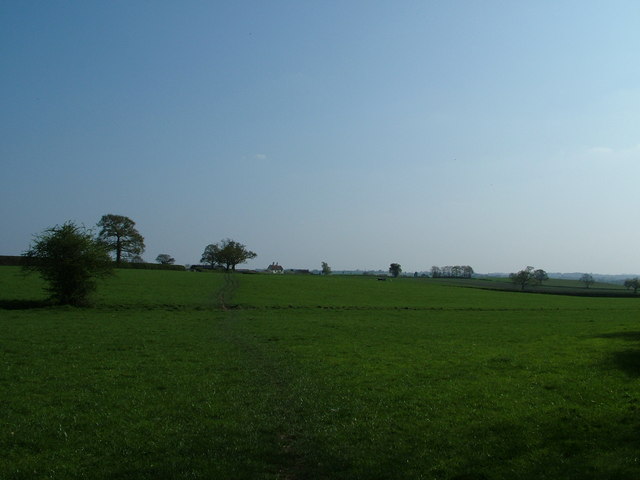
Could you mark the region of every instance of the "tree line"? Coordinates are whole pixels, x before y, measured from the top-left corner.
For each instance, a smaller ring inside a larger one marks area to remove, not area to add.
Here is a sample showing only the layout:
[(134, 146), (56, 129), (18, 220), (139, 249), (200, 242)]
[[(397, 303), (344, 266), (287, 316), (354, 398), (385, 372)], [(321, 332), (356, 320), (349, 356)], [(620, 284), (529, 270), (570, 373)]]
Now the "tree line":
[[(62, 225), (50, 228), (35, 236), (32, 244), (22, 257), (27, 260), (24, 264), (25, 270), (38, 272), (48, 284), (47, 289), (55, 303), (81, 305), (86, 303), (89, 295), (95, 290), (97, 280), (111, 274), (114, 267), (124, 262), (140, 262), (145, 249), (144, 238), (135, 227), (135, 222), (126, 216), (108, 214), (103, 216), (97, 224), (100, 230), (96, 236), (91, 230), (70, 221)], [(228, 238), (217, 243), (207, 245), (200, 260), (214, 268), (223, 268), (226, 272), (235, 271), (237, 265), (257, 257), (256, 253), (249, 250), (243, 244)], [(509, 275), (510, 279), (523, 290), (530, 284), (540, 285), (549, 278), (544, 270), (528, 266), (523, 270)], [(457, 266), (431, 267), (432, 278), (471, 278), (474, 272), (471, 266)], [(636, 294), (640, 286), (640, 279), (634, 278), (625, 280), (624, 286)], [(158, 263), (169, 265), (176, 261), (169, 254), (161, 254), (155, 259)], [(403, 271), (399, 263), (391, 263), (388, 273), (397, 278)], [(584, 274), (580, 279), (588, 288), (594, 281), (592, 274)], [(326, 262), (322, 262), (322, 273), (328, 276), (332, 270)]]
[[(522, 291), (527, 285), (541, 285), (543, 281), (545, 281), (549, 279), (547, 272), (542, 269), (536, 269), (532, 266), (528, 266), (524, 269), (510, 274), (509, 277), (516, 285), (520, 286)], [(640, 290), (640, 279), (636, 278), (632, 278), (624, 280), (624, 287), (628, 289), (632, 289), (636, 295), (639, 288)], [(581, 275), (579, 281), (584, 284), (587, 289), (596, 282), (592, 274), (586, 273)]]
[[(112, 274), (115, 266), (120, 266), (124, 262), (143, 262), (141, 256), (145, 249), (144, 238), (135, 227), (135, 222), (128, 217), (120, 215), (108, 214), (102, 216), (97, 225), (99, 231), (96, 236), (92, 230), (71, 221), (47, 229), (35, 236), (28, 250), (23, 253), (23, 267), (26, 271), (39, 273), (45, 281), (52, 301), (59, 304), (82, 305), (87, 304), (89, 296), (96, 288), (98, 280)], [(236, 265), (256, 257), (255, 253), (246, 249), (243, 244), (226, 238), (221, 243), (208, 245), (205, 249), (202, 260), (214, 265), (224, 267), (226, 271), (235, 270)], [(167, 254), (161, 254), (155, 259), (159, 263), (170, 266), (176, 260)]]
[(431, 278), (471, 278), (474, 273), (474, 269), (470, 266), (466, 265), (464, 266), (446, 266), (440, 267), (436, 266), (432, 266), (431, 271)]

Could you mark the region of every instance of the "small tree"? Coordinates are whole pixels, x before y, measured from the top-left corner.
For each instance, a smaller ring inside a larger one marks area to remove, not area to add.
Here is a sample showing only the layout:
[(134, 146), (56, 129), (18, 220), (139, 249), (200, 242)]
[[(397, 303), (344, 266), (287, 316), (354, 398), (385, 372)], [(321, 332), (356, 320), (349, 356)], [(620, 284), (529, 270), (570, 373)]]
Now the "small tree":
[(624, 283), (625, 288), (629, 289), (633, 289), (635, 295), (640, 287), (640, 278), (636, 277), (632, 279), (626, 279)]
[(548, 274), (542, 269), (536, 269), (532, 274), (533, 279), (535, 280), (538, 285), (541, 285), (543, 281), (545, 281), (549, 279)]
[(171, 265), (175, 263), (175, 259), (168, 254), (159, 254), (156, 258), (156, 262), (157, 262), (164, 265)]
[(588, 288), (595, 282), (595, 281), (592, 275), (590, 274), (583, 274), (580, 279), (580, 281), (584, 283), (587, 289)]
[(38, 272), (48, 284), (47, 290), (54, 301), (61, 304), (82, 305), (86, 304), (89, 296), (97, 288), (97, 279), (105, 277), (112, 273), (112, 263), (107, 249), (104, 244), (95, 239), (92, 232), (71, 222), (67, 222), (61, 226), (55, 226), (34, 237), (34, 242), (23, 255), (28, 258), (28, 265), (24, 268), (28, 271)]
[(235, 270), (236, 265), (247, 262), (247, 260), (255, 258), (257, 254), (247, 249), (245, 245), (230, 239), (225, 239), (217, 244), (211, 244), (206, 247), (201, 258), (201, 262), (209, 263), (213, 267), (217, 265), (224, 266), (225, 271)]
[(101, 228), (98, 237), (104, 244), (108, 246), (109, 250), (115, 252), (117, 264), (121, 263), (123, 257), (133, 257), (141, 255), (145, 251), (144, 239), (135, 228), (135, 222), (126, 216), (107, 214), (102, 217), (97, 226)]
[(331, 272), (331, 267), (329, 266), (327, 262), (322, 262), (321, 266), (323, 275), (330, 275), (332, 271)]
[(525, 287), (531, 282), (533, 278), (533, 273), (534, 267), (529, 266), (524, 269), (516, 273), (511, 273), (509, 276), (513, 283), (520, 286), (522, 291)]
[(389, 273), (395, 278), (397, 278), (400, 274), (402, 272), (401, 265), (397, 263), (391, 263), (389, 269)]

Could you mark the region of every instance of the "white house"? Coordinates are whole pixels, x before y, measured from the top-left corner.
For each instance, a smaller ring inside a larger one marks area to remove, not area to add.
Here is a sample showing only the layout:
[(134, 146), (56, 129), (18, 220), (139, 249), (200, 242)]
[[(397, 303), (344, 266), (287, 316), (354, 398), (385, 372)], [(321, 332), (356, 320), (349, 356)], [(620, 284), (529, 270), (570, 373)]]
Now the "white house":
[(267, 269), (267, 271), (274, 274), (283, 274), (284, 270), (282, 266), (280, 266), (277, 262), (273, 262)]

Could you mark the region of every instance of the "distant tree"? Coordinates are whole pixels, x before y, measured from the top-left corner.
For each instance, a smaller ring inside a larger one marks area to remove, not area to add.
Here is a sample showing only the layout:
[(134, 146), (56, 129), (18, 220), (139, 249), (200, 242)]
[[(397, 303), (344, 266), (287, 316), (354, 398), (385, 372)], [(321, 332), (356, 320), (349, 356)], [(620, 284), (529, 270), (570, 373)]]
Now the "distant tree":
[(525, 286), (531, 283), (533, 276), (534, 267), (529, 266), (524, 269), (516, 273), (511, 273), (509, 276), (513, 283), (520, 286), (523, 291)]
[(203, 263), (209, 264), (212, 269), (220, 265), (219, 260), (219, 253), (220, 247), (216, 244), (208, 244), (205, 248), (200, 261)]
[(112, 273), (113, 265), (106, 246), (101, 242), (95, 239), (92, 232), (71, 222), (67, 222), (61, 226), (55, 226), (34, 237), (34, 242), (23, 255), (28, 258), (28, 266), (24, 267), (28, 271), (38, 272), (48, 284), (47, 290), (53, 300), (60, 304), (83, 305), (87, 303), (89, 295), (97, 288), (97, 279), (103, 278)]
[(584, 283), (587, 289), (588, 288), (595, 282), (595, 281), (592, 275), (590, 274), (583, 274), (580, 279), (580, 281)]
[(135, 229), (135, 222), (126, 216), (108, 214), (103, 216), (96, 226), (101, 228), (97, 238), (106, 245), (110, 251), (115, 252), (116, 262), (119, 265), (124, 258), (132, 258), (140, 255), (145, 251), (144, 237)]
[(397, 278), (400, 274), (402, 272), (401, 265), (397, 263), (391, 263), (389, 268), (389, 272), (392, 276)]
[(168, 254), (159, 254), (156, 258), (156, 262), (157, 262), (164, 265), (171, 265), (175, 263), (175, 259)]
[(439, 278), (441, 275), (441, 269), (437, 266), (432, 266), (431, 269), (431, 274), (432, 278)]
[(543, 281), (545, 281), (549, 279), (548, 275), (545, 270), (540, 269), (537, 269), (532, 272), (533, 281), (534, 279), (538, 285), (541, 285)]
[(201, 262), (208, 263), (213, 267), (217, 265), (224, 266), (225, 271), (235, 270), (236, 265), (243, 263), (250, 259), (255, 258), (257, 254), (247, 249), (245, 245), (230, 239), (225, 239), (216, 244), (211, 244), (206, 247), (202, 256)]
[(632, 279), (626, 279), (624, 283), (625, 288), (629, 289), (633, 289), (635, 295), (640, 287), (640, 278), (636, 277)]
[(328, 264), (328, 263), (323, 261), (321, 265), (323, 275), (330, 275), (332, 271), (331, 272), (331, 268)]

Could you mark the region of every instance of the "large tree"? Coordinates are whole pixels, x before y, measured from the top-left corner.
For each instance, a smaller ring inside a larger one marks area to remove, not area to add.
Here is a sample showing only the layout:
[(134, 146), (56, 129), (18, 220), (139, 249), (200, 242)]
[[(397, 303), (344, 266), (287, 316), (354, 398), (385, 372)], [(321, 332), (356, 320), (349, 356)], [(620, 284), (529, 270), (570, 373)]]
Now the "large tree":
[(103, 242), (108, 247), (110, 251), (115, 252), (116, 263), (120, 264), (123, 258), (132, 258), (140, 255), (145, 251), (144, 239), (142, 235), (136, 230), (134, 221), (125, 216), (110, 214), (102, 216), (101, 220), (97, 224), (101, 229), (98, 235), (99, 240)]
[(526, 268), (516, 273), (512, 273), (508, 276), (513, 282), (521, 287), (521, 290), (524, 290), (525, 286), (529, 284), (533, 279), (533, 275), (534, 267), (528, 265)]
[(96, 288), (98, 279), (106, 276), (111, 273), (113, 265), (106, 246), (101, 242), (95, 239), (92, 232), (76, 225), (72, 222), (68, 222), (60, 226), (55, 226), (34, 237), (34, 242), (23, 255), (29, 260), (25, 269), (39, 273), (48, 284), (47, 288), (53, 300), (60, 304), (81, 305), (86, 304), (89, 296)]
[(549, 279), (548, 275), (546, 271), (542, 269), (536, 269), (532, 274), (533, 279), (539, 284), (537, 285), (541, 285), (543, 281), (547, 281)]
[(175, 263), (175, 259), (168, 254), (159, 254), (156, 258), (156, 262), (157, 262), (163, 265), (171, 265)]
[(400, 264), (396, 263), (391, 263), (389, 269), (389, 274), (390, 272), (393, 277), (398, 277), (402, 271), (401, 266)]
[(321, 264), (322, 274), (325, 275), (330, 275), (332, 271), (330, 265), (329, 267), (328, 263), (323, 261)]
[(586, 273), (581, 276), (580, 281), (584, 283), (587, 289), (588, 288), (595, 282), (595, 281), (592, 275), (590, 274), (586, 274)]
[(217, 266), (219, 266), (219, 253), (220, 247), (216, 244), (208, 244), (205, 248), (200, 261), (203, 263), (209, 264), (211, 269), (213, 269)]
[(217, 265), (223, 266), (226, 271), (232, 270), (235, 271), (236, 265), (247, 262), (247, 260), (255, 258), (257, 254), (247, 249), (245, 245), (230, 239), (225, 239), (216, 244), (211, 244), (206, 247), (201, 258), (201, 262), (208, 263), (213, 267)]

